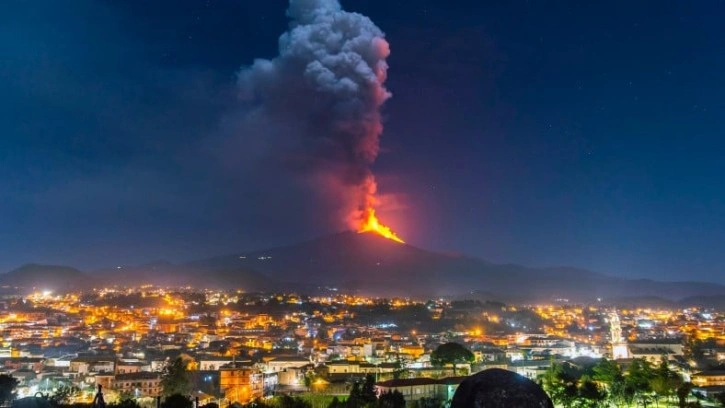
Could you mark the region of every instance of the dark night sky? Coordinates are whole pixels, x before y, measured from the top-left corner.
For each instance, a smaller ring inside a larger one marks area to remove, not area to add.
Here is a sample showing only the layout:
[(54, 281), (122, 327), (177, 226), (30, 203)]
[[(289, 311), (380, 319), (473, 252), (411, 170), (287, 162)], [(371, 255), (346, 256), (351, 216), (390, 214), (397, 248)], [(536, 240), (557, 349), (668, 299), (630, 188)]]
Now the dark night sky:
[[(674, 280), (697, 279), (725, 282), (725, 71), (725, 3), (671, 2), (526, 2), (342, 0), (344, 8), (368, 15), (386, 34), (392, 50), (387, 86), (394, 95), (384, 106), (383, 150), (374, 168), (383, 192), (399, 195), (404, 205), (382, 210), (381, 217), (412, 244), (430, 249), (463, 252), (493, 261), (533, 265), (574, 265), (616, 275)], [(277, 54), (277, 38), (287, 29), (285, 1), (30, 1), (7, 0), (0, 5), (0, 271), (28, 262), (62, 263), (87, 268), (162, 259), (177, 261), (293, 242), (332, 232), (332, 227), (320, 222), (326, 207), (279, 169), (261, 167), (255, 158), (274, 148), (253, 132), (234, 132), (239, 108), (235, 85), (237, 71), (258, 57), (271, 58)]]

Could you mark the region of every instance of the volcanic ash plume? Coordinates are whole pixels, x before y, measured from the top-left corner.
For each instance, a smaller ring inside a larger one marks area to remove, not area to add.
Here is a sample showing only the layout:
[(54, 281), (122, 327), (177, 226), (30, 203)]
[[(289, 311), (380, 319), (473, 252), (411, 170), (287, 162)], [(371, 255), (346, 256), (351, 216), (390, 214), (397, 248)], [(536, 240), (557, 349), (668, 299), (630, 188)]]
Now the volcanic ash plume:
[(242, 97), (254, 108), (250, 113), (268, 126), (275, 127), (274, 133), (283, 137), (286, 161), (297, 172), (311, 176), (323, 186), (322, 192), (339, 200), (339, 207), (349, 227), (361, 232), (374, 231), (401, 242), (388, 228), (380, 224), (375, 216), (376, 182), (370, 168), (379, 153), (379, 138), (383, 129), (380, 111), (382, 105), (391, 95), (384, 86), (388, 67), (386, 60), (390, 51), (383, 32), (368, 18), (360, 14), (343, 11), (337, 0), (291, 0), (287, 15), (291, 19), (289, 31), (279, 38), (279, 55), (271, 60), (259, 59), (238, 74)]

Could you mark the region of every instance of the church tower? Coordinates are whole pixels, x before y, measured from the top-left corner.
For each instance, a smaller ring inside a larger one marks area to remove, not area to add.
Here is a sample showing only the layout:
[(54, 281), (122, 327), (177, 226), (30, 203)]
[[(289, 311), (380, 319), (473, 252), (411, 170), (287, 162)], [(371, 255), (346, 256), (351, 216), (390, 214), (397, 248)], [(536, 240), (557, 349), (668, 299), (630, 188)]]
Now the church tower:
[(622, 331), (619, 317), (616, 308), (610, 315), (609, 321), (610, 323), (610, 338), (612, 353), (612, 358), (613, 360), (630, 358), (630, 354), (628, 346), (625, 339), (622, 336)]

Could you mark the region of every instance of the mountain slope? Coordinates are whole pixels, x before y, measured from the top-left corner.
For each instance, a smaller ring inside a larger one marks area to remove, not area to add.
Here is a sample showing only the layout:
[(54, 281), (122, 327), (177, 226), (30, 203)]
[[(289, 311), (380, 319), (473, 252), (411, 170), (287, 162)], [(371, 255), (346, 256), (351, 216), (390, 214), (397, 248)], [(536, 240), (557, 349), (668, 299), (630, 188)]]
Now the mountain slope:
[(17, 287), (25, 291), (38, 290), (42, 291), (47, 290), (59, 292), (88, 289), (93, 287), (95, 280), (87, 274), (77, 269), (71, 267), (54, 265), (27, 264), (4, 274), (0, 274), (0, 286)]
[(0, 274), (0, 284), (5, 286), (57, 290), (85, 289), (102, 285), (136, 285), (145, 283), (169, 286), (191, 286), (201, 288), (241, 289), (247, 291), (297, 290), (310, 293), (321, 287), (334, 287), (382, 296), (414, 296), (429, 297), (455, 295), (480, 296), (515, 302), (535, 302), (566, 298), (576, 301), (619, 298), (656, 297), (672, 300), (689, 298), (712, 302), (725, 296), (725, 286), (700, 282), (665, 282), (619, 278), (571, 267), (532, 268), (511, 264), (495, 264), (476, 258), (437, 253), (394, 242), (371, 233), (344, 232), (293, 245), (211, 258), (180, 264), (159, 261), (137, 266), (127, 266), (97, 271), (90, 275), (69, 267), (34, 265), (27, 265), (6, 274)]
[(379, 295), (415, 295), (436, 296), (478, 291), (494, 293), (506, 299), (523, 301), (550, 300), (555, 298), (592, 299), (599, 297), (644, 296), (654, 295), (674, 299), (690, 296), (725, 294), (725, 286), (696, 282), (680, 282), (674, 283), (616, 278), (582, 269), (565, 267), (551, 268), (530, 268), (509, 264), (493, 264), (479, 259), (441, 254), (394, 242), (373, 234), (361, 234), (345, 232), (294, 245), (198, 261), (194, 265), (235, 268), (245, 268), (259, 272), (277, 281), (320, 286), (337, 286), (347, 289), (355, 289)]
[(119, 268), (100, 270), (93, 273), (108, 285), (115, 285), (150, 284), (162, 286), (190, 286), (202, 288), (241, 289), (247, 291), (263, 291), (272, 290), (279, 286), (278, 283), (258, 273), (243, 266), (226, 264), (217, 265), (201, 263), (174, 264), (163, 261), (158, 261), (151, 263), (135, 266), (123, 266)]

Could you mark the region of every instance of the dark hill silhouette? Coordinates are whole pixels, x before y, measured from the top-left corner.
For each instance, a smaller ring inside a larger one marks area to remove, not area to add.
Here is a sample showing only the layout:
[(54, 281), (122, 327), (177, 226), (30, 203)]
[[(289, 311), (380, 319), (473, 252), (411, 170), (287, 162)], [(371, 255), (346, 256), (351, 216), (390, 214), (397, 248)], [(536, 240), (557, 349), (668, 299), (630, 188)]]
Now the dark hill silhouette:
[(0, 285), (12, 287), (16, 287), (25, 291), (42, 290), (58, 291), (63, 292), (77, 290), (89, 289), (93, 287), (95, 280), (87, 274), (77, 269), (71, 267), (54, 265), (27, 264), (4, 274), (0, 274)]
[(477, 258), (432, 252), (404, 244), (400, 244), (371, 233), (344, 232), (292, 245), (217, 257), (181, 264), (159, 261), (137, 266), (125, 266), (97, 271), (90, 275), (69, 267), (29, 265), (0, 276), (0, 285), (46, 288), (55, 290), (84, 288), (101, 284), (134, 285), (146, 283), (161, 285), (188, 285), (201, 288), (237, 288), (248, 291), (298, 290), (310, 293), (320, 287), (337, 287), (343, 290), (358, 290), (364, 293), (385, 296), (395, 295), (428, 297), (450, 295), (473, 298), (481, 297), (510, 302), (534, 302), (565, 298), (575, 301), (586, 301), (597, 299), (656, 297), (671, 300), (686, 298), (713, 300), (725, 295), (725, 286), (712, 283), (694, 282), (665, 282), (619, 278), (572, 267), (531, 268), (513, 264), (494, 264)]
[(659, 282), (648, 280), (632, 280), (613, 277), (583, 269), (567, 267), (532, 268), (511, 264), (495, 264), (475, 258), (431, 252), (404, 244), (400, 244), (371, 233), (344, 232), (293, 245), (201, 260), (188, 265), (221, 268), (244, 268), (256, 271), (277, 281), (318, 286), (336, 286), (346, 289), (355, 289), (379, 295), (411, 295), (432, 296), (458, 294), (479, 291), (497, 294), (501, 299), (521, 301), (548, 300), (559, 298), (590, 300), (597, 297), (654, 296), (677, 299), (689, 296), (725, 294), (725, 287), (716, 284), (697, 282)]
[(195, 262), (184, 264), (175, 264), (164, 261), (156, 261), (151, 263), (135, 266), (124, 266), (117, 268), (95, 271), (94, 275), (99, 277), (105, 284), (115, 285), (144, 284), (151, 284), (163, 286), (190, 286), (204, 288), (242, 289), (246, 291), (267, 291), (280, 287), (280, 284), (242, 265), (222, 264), (215, 265), (202, 262)]

